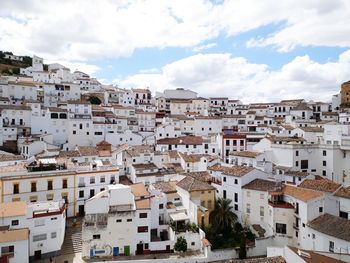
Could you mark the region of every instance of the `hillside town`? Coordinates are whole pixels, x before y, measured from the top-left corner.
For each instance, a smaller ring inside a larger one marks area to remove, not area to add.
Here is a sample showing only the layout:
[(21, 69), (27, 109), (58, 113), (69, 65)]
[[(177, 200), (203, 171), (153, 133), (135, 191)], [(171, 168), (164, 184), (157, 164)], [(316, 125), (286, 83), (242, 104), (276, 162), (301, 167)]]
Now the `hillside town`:
[[(261, 103), (246, 103), (233, 97), (203, 97), (188, 87), (152, 92), (149, 87), (127, 88), (102, 84), (96, 79), (81, 71), (74, 71), (58, 63), (45, 65), (43, 58), (32, 56), (32, 66), (20, 68), (18, 74), (0, 74), (0, 186), (1, 201), (0, 262), (74, 262), (59, 259), (75, 257), (76, 262), (90, 262), (138, 260), (160, 262), (350, 262), (350, 82), (343, 83), (329, 101), (308, 101), (302, 98)], [(21, 56), (9, 55), (5, 59), (21, 61)]]

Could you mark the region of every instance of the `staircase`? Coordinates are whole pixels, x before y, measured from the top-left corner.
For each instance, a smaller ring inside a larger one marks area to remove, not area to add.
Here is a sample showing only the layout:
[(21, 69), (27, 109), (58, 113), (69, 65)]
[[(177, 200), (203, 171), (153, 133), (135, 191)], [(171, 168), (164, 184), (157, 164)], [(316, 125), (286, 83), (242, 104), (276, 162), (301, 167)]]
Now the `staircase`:
[(78, 253), (82, 251), (82, 239), (81, 226), (79, 223), (79, 225), (72, 227), (74, 226), (67, 227), (66, 229), (64, 241), (62, 245), (61, 251), (61, 255), (65, 255)]

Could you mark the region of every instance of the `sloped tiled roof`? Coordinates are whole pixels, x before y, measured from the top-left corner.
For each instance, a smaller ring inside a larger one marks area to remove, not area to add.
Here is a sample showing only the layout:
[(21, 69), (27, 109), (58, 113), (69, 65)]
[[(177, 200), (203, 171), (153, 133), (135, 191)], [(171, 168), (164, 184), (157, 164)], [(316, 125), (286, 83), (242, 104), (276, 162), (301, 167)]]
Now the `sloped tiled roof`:
[(262, 191), (272, 191), (274, 190), (276, 186), (276, 182), (267, 180), (260, 179), (256, 179), (243, 186), (244, 189), (248, 189)]
[(201, 171), (197, 172), (191, 172), (183, 174), (186, 176), (190, 176), (198, 180), (205, 182), (210, 182), (211, 180), (211, 175), (206, 171)]
[(234, 176), (239, 177), (243, 176), (255, 169), (253, 167), (245, 166), (223, 166), (219, 164), (215, 164), (215, 165), (208, 167), (208, 170), (217, 171), (221, 171), (222, 173), (226, 175), (230, 175)]
[(350, 242), (350, 220), (336, 216), (328, 214), (325, 214), (320, 216), (308, 223), (308, 226), (313, 229), (319, 232)]
[(336, 183), (328, 179), (320, 179), (314, 180), (310, 179), (306, 179), (298, 186), (300, 187), (314, 190), (319, 191), (332, 193), (336, 191), (342, 185), (337, 183)]
[(198, 180), (193, 177), (189, 176), (187, 176), (176, 184), (178, 186), (188, 192), (197, 191), (211, 190), (215, 190), (216, 188), (205, 182)]
[(164, 193), (173, 193), (177, 192), (176, 187), (177, 181), (169, 181), (167, 182), (157, 182), (152, 184), (154, 188), (159, 190), (163, 192)]
[(254, 158), (262, 153), (250, 151), (237, 151), (235, 152), (231, 152), (230, 155), (243, 157)]
[(307, 202), (311, 200), (319, 198), (323, 196), (323, 193), (316, 191), (304, 188), (287, 185), (286, 184), (283, 188), (283, 193), (290, 196), (295, 197), (295, 198), (305, 202)]
[(346, 188), (345, 187), (341, 187), (335, 194), (335, 196), (341, 197), (345, 198), (350, 199), (350, 186)]

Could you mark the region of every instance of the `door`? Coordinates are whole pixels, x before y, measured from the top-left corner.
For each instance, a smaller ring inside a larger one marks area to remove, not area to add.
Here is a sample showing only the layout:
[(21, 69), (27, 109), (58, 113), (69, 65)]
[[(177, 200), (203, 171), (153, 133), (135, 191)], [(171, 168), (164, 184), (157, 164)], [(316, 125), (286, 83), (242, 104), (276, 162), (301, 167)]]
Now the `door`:
[(129, 256), (130, 254), (130, 246), (124, 246), (124, 254), (125, 256)]
[(35, 260), (40, 260), (41, 258), (41, 250), (38, 250), (34, 252), (34, 256)]
[(95, 190), (94, 189), (90, 189), (90, 198), (92, 198), (95, 194)]
[(113, 247), (113, 256), (119, 256), (119, 247)]
[(91, 259), (94, 255), (94, 251), (91, 247), (90, 252), (90, 257)]
[(79, 216), (84, 216), (85, 213), (84, 209), (84, 205), (79, 205)]
[(142, 255), (143, 253), (143, 243), (139, 243), (141, 244), (137, 244), (137, 249), (136, 254), (138, 255)]

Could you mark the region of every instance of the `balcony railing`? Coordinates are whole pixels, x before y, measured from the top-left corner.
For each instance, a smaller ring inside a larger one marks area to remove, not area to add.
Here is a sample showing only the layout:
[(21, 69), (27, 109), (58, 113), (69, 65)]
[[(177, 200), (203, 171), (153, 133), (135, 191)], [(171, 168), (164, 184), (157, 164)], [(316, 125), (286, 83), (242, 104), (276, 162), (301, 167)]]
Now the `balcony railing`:
[(273, 207), (279, 208), (294, 209), (294, 206), (291, 204), (287, 202), (281, 201), (276, 201), (272, 202), (270, 199), (268, 202), (268, 204)]

